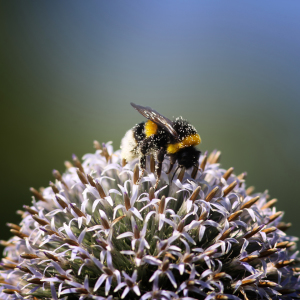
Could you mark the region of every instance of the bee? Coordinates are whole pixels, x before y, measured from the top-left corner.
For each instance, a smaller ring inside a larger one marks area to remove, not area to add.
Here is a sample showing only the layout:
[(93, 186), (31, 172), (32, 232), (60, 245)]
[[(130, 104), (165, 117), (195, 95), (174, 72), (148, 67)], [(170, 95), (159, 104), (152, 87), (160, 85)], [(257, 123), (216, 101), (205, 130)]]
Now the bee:
[(165, 157), (168, 156), (170, 160), (170, 165), (167, 174), (170, 173), (175, 163), (178, 162), (178, 167), (183, 167), (187, 169), (194, 167), (198, 168), (200, 153), (202, 153), (193, 146), (200, 144), (201, 139), (195, 128), (186, 120), (181, 117), (177, 118), (173, 121), (170, 120), (151, 108), (130, 103), (138, 112), (148, 119), (147, 121), (137, 124), (131, 129), (127, 131), (121, 142), (121, 156), (124, 161), (129, 162), (136, 158), (139, 158), (139, 163), (142, 173), (139, 180), (140, 180), (146, 168), (146, 156), (150, 154), (155, 155), (157, 163), (156, 170), (156, 176), (157, 180), (156, 185), (158, 184), (162, 169), (162, 163)]

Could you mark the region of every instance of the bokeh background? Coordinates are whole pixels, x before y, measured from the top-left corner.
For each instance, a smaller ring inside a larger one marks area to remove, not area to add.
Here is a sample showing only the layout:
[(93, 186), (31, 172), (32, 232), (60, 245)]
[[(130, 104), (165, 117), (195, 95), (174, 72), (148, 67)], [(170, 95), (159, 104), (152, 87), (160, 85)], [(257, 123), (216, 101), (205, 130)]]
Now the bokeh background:
[(64, 160), (70, 160), (73, 152), (80, 157), (85, 153), (93, 151), (93, 140), (104, 141), (112, 140), (117, 149), (125, 131), (144, 118), (129, 106), (129, 102), (150, 106), (170, 118), (181, 115), (186, 118), (198, 129), (203, 141), (201, 150), (222, 150), (221, 164), (226, 168), (233, 166), (236, 173), (248, 172), (247, 185), (254, 185), (257, 191), (269, 190), (271, 197), (279, 198), (278, 209), (285, 210), (284, 220), (294, 223), (288, 234), (300, 235), (300, 199), (299, 195), (300, 175), (300, 116), (300, 1), (191, 1), (134, 1), (18, 1), (0, 1), (1, 45), (0, 49), (1, 145), (1, 206), (0, 213), (1, 239), (6, 239), (11, 235), (4, 223), (11, 222), (18, 223), (20, 219), (15, 211), (31, 201), (29, 187), (47, 186), (54, 168), (64, 172)]

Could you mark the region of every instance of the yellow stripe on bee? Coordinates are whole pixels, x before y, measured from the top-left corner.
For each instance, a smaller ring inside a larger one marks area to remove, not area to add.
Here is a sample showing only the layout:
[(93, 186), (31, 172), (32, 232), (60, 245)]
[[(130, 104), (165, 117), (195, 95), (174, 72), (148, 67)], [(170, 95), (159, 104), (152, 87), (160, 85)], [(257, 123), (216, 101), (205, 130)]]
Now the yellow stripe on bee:
[(158, 125), (150, 120), (148, 120), (145, 124), (145, 133), (146, 137), (148, 137), (152, 135), (157, 133)]
[(201, 143), (201, 139), (199, 135), (200, 134), (192, 134), (194, 135), (190, 135), (185, 138), (180, 142), (173, 144), (169, 144), (167, 147), (167, 153), (169, 154), (173, 154), (186, 147), (195, 146)]

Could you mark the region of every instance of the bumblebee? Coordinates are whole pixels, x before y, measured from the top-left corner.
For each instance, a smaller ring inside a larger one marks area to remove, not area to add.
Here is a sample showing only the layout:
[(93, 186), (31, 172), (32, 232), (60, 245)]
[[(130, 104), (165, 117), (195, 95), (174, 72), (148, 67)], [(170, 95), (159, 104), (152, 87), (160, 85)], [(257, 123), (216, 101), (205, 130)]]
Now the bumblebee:
[(153, 153), (156, 157), (157, 165), (156, 167), (157, 185), (161, 174), (162, 163), (166, 155), (170, 160), (170, 165), (167, 174), (170, 173), (177, 160), (178, 164), (178, 167), (184, 167), (188, 169), (194, 166), (198, 168), (200, 153), (202, 153), (193, 146), (200, 144), (201, 139), (195, 128), (185, 120), (180, 117), (172, 121), (162, 115), (149, 107), (145, 107), (131, 103), (134, 108), (148, 120), (136, 125), (131, 129), (127, 131), (121, 142), (121, 157), (127, 162), (129, 162), (136, 158), (139, 158), (139, 164), (143, 174), (146, 167), (146, 156)]

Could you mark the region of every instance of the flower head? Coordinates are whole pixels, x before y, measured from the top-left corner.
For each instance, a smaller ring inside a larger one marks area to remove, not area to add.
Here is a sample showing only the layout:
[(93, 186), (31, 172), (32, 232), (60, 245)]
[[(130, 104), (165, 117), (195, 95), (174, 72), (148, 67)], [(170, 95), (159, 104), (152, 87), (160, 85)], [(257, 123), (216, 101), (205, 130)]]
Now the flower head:
[[(186, 299), (294, 299), (300, 297), (300, 281), (295, 238), (285, 234), (290, 225), (282, 222), (283, 213), (275, 210), (275, 199), (270, 200), (267, 192), (255, 193), (245, 185), (246, 173), (236, 176), (232, 167), (226, 171), (220, 167), (219, 161), (220, 152), (214, 151), (209, 156), (205, 153), (199, 157), (199, 169), (196, 175), (193, 170), (183, 171), (178, 174), (162, 172), (159, 185), (155, 191), (156, 179), (150, 168), (146, 170), (141, 179), (136, 161), (122, 166), (120, 151), (114, 151), (110, 142), (101, 146), (96, 142), (96, 153), (84, 155), (82, 162), (73, 154), (73, 163), (66, 162), (67, 170), (62, 174), (53, 170), (55, 182), (40, 191), (31, 188), (33, 195), (32, 206), (25, 206), (20, 224), (9, 224), (13, 237), (2, 244), (6, 246), (1, 265), (0, 299)], [(162, 170), (168, 170), (169, 160), (165, 159)]]

